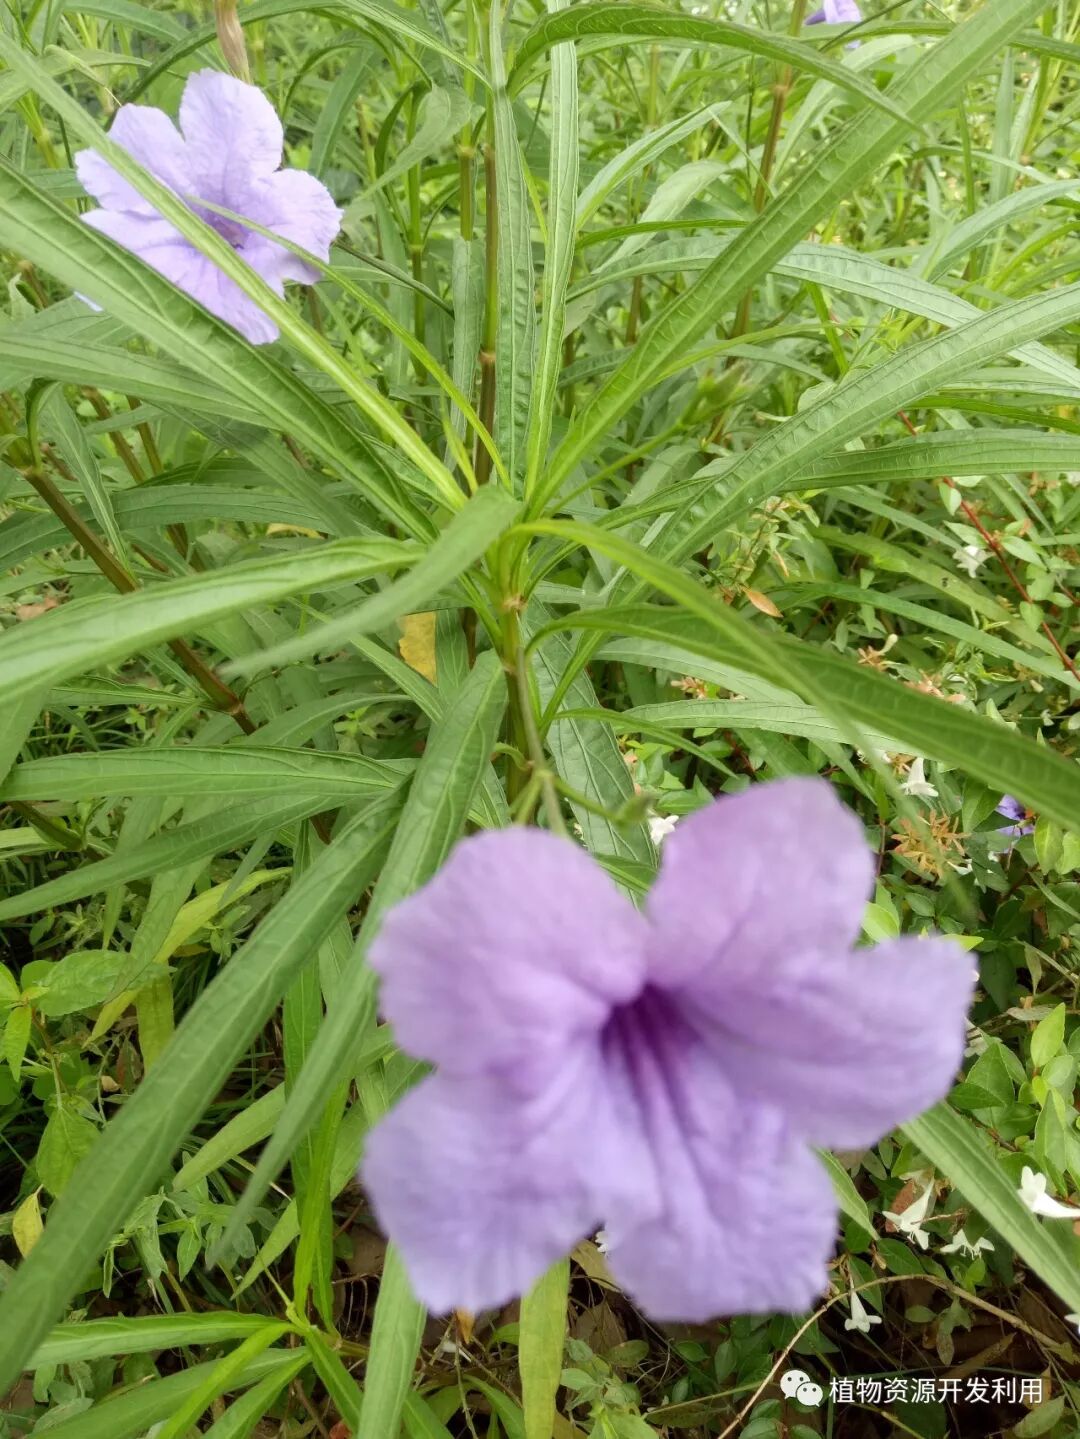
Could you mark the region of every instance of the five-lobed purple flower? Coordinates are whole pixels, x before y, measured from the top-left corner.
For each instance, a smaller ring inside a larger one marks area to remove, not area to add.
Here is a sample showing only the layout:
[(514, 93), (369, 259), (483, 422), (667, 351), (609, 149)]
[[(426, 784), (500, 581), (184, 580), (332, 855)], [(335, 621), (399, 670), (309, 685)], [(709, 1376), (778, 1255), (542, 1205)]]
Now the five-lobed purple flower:
[(858, 820), (822, 780), (793, 779), (753, 787), (688, 816), (665, 841), (661, 871), (640, 913), (592, 858), (568, 840), (522, 827), (464, 839), (429, 885), (388, 913), (370, 954), (383, 981), (382, 1005), (404, 1050), (437, 1066), (370, 1134), (362, 1173), (379, 1221), (399, 1247), (418, 1297), (437, 1312), (495, 1306), (525, 1291), (546, 1268), (602, 1223), (610, 1269), (629, 1294), (655, 1319), (692, 1321), (723, 1313), (805, 1310), (823, 1290), (837, 1227), (837, 1200), (813, 1146), (865, 1147), (942, 1096), (960, 1063), (974, 975), (969, 957), (950, 940), (904, 938), (855, 952), (875, 861)]
[[(117, 111), (109, 137), (200, 215), (281, 296), (286, 279), (314, 284), (320, 272), (280, 245), (234, 220), (199, 205), (200, 200), (227, 209), (290, 241), (326, 262), (342, 216), (325, 186), (315, 176), (296, 169), (282, 169), (283, 127), (269, 100), (255, 87), (220, 72), (206, 70), (189, 75), (180, 104), (179, 131), (163, 110), (139, 105), (124, 105)], [(101, 206), (85, 214), (85, 221), (136, 255), (254, 343), (275, 341), (279, 329), (239, 287), (202, 253), (92, 149), (75, 156), (77, 178)]]

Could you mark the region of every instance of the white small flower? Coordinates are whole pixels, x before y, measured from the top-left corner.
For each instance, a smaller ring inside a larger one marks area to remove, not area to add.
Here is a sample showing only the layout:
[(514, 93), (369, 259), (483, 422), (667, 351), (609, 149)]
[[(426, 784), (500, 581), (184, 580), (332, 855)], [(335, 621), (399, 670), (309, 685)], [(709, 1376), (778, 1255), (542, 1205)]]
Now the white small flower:
[(679, 820), (679, 816), (661, 816), (655, 815), (648, 818), (648, 825), (650, 836), (654, 844), (659, 847), (663, 841), (675, 828)]
[(922, 1228), (922, 1221), (926, 1218), (934, 1191), (934, 1182), (932, 1178), (922, 1193), (900, 1214), (884, 1210), (884, 1217), (894, 1225), (898, 1230), (924, 1250), (928, 1248), (930, 1235)]
[(862, 1302), (858, 1293), (852, 1288), (849, 1297), (851, 1318), (845, 1321), (844, 1327), (846, 1331), (856, 1330), (865, 1334), (869, 1334), (872, 1325), (882, 1323), (881, 1317), (868, 1312)]
[(989, 557), (990, 551), (973, 544), (969, 544), (955, 550), (953, 557), (957, 567), (964, 571), (970, 576), (974, 578), (978, 569)]
[(1022, 1172), (1019, 1194), (1022, 1203), (1033, 1213), (1044, 1217), (1075, 1220), (1080, 1219), (1080, 1209), (1067, 1205), (1053, 1198), (1046, 1193), (1048, 1180), (1045, 1175), (1034, 1171), (1025, 1165)]
[(900, 787), (903, 792), (910, 796), (932, 799), (938, 797), (938, 790), (925, 778), (925, 761), (923, 757), (917, 757), (913, 761), (908, 772), (907, 778), (903, 781)]
[(993, 1251), (995, 1246), (987, 1237), (982, 1237), (973, 1244), (969, 1241), (963, 1228), (960, 1228), (956, 1233), (952, 1241), (948, 1245), (943, 1245), (940, 1252), (946, 1254), (962, 1252), (974, 1260), (981, 1251)]
[(973, 867), (970, 861), (960, 863), (949, 861), (950, 867), (959, 875), (964, 876), (972, 873)]
[(602, 1228), (596, 1232), (594, 1241), (597, 1249), (601, 1255), (606, 1255), (609, 1250), (609, 1236), (606, 1230)]

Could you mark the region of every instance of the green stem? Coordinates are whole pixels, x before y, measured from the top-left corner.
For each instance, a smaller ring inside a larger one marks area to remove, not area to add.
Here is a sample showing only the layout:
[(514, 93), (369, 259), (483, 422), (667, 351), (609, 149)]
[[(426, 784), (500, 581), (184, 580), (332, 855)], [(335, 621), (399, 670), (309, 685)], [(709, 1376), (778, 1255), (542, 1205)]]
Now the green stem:
[[(769, 198), (771, 181), (787, 102), (792, 89), (793, 69), (786, 65), (781, 71), (773, 93), (773, 104), (754, 196), (754, 208), (759, 213), (764, 210)], [(752, 292), (748, 291), (741, 301), (731, 337), (744, 334), (749, 326)], [(794, 0), (791, 17), (790, 33), (797, 36), (804, 23), (807, 0)]]
[(524, 650), (519, 641), (514, 658), (518, 707), (534, 775), (539, 780), (550, 830), (563, 837), (568, 837), (554, 778), (548, 766), (540, 738), (533, 707), (527, 662)]
[[(421, 167), (418, 163), (409, 169), (407, 177), (407, 187), (409, 210), (409, 242), (412, 275), (419, 284), (423, 282), (423, 218), (421, 204)], [(413, 297), (414, 319), (414, 334), (422, 344), (425, 339), (426, 326), (424, 297), (419, 290), (414, 290)], [(410, 141), (414, 138), (419, 101), (414, 89), (409, 102), (407, 137)], [(418, 379), (422, 382), (426, 379), (426, 372), (420, 358), (413, 357)]]
[[(497, 257), (498, 235), (496, 157), (494, 139), (493, 112), (489, 110), (488, 135), (484, 150), (486, 223), (485, 232), (485, 316), (479, 357), (481, 372), (479, 418), (489, 433), (493, 433), (495, 405), (495, 369), (498, 328), (498, 261)], [(477, 438), (473, 464), (478, 484), (485, 484), (491, 475), (491, 456)]]

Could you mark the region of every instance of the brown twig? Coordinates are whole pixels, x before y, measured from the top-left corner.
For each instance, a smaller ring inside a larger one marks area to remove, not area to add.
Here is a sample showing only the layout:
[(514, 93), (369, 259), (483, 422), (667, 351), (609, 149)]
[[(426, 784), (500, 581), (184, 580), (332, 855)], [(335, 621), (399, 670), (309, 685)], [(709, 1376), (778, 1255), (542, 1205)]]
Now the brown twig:
[[(95, 564), (108, 581), (121, 593), (131, 593), (141, 588), (136, 580), (48, 477), (40, 470), (28, 468), (21, 471), (23, 476)], [(200, 687), (215, 708), (229, 714), (246, 734), (254, 733), (256, 726), (247, 712), (242, 700), (202, 659), (187, 642), (180, 638), (166, 641), (181, 664)]]

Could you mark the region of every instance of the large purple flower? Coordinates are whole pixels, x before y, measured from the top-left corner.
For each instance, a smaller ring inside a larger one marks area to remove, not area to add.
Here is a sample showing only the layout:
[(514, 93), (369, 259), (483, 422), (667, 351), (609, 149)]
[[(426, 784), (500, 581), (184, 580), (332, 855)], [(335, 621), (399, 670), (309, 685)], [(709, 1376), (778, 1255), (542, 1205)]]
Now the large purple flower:
[[(320, 273), (277, 243), (198, 204), (201, 199), (240, 214), (326, 261), (342, 215), (322, 182), (306, 172), (281, 168), (284, 131), (272, 105), (257, 88), (218, 71), (206, 70), (188, 76), (181, 101), (179, 132), (165, 112), (152, 107), (124, 104), (116, 114), (109, 136), (215, 229), (280, 296), (286, 279), (314, 284)], [(93, 150), (83, 150), (74, 157), (78, 179), (102, 207), (84, 215), (86, 222), (135, 254), (255, 344), (276, 340), (279, 330), (257, 305)]]
[(602, 1223), (612, 1272), (636, 1301), (656, 1319), (698, 1320), (721, 1313), (803, 1310), (823, 1290), (838, 1217), (830, 1181), (810, 1145), (866, 1146), (943, 1095), (961, 1058), (974, 972), (962, 949), (945, 939), (903, 939), (853, 952), (875, 867), (860, 824), (824, 781), (799, 779), (757, 786), (694, 813), (664, 841), (662, 870), (640, 914), (585, 851), (544, 831), (516, 828), (467, 838), (429, 885), (388, 913), (370, 956), (383, 978), (382, 1002), (403, 1049), (438, 1066), (370, 1134), (363, 1174), (381, 1224), (400, 1248), (417, 1294), (435, 1311), (488, 1308), (524, 1291), (546, 1268)]

